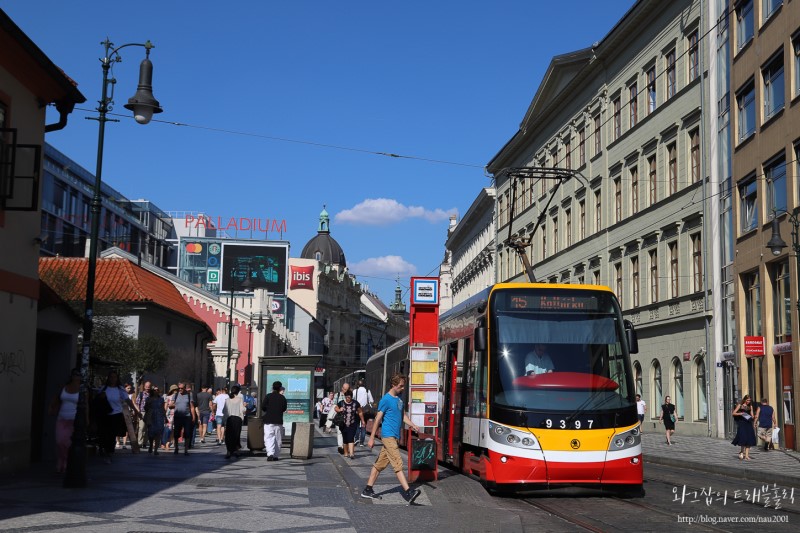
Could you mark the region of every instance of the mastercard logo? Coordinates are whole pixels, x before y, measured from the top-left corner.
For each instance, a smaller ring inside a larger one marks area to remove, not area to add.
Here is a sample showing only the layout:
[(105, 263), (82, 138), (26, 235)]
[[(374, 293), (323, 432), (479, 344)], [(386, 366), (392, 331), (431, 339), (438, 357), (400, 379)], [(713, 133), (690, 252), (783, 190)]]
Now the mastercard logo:
[(201, 253), (203, 249), (203, 248), (202, 244), (198, 243), (188, 243), (185, 247), (185, 251), (188, 253)]

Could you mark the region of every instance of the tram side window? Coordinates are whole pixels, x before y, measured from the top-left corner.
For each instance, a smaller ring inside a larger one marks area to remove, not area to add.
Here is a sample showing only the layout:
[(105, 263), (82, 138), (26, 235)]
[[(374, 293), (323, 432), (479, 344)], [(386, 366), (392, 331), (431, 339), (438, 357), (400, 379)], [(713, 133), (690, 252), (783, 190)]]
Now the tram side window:
[(465, 363), (465, 378), (466, 384), (464, 412), (464, 416), (481, 416), (485, 413), (486, 399), (486, 380), (485, 359), (482, 353), (473, 351), (470, 344), (469, 339), (467, 339), (464, 344), (466, 365)]

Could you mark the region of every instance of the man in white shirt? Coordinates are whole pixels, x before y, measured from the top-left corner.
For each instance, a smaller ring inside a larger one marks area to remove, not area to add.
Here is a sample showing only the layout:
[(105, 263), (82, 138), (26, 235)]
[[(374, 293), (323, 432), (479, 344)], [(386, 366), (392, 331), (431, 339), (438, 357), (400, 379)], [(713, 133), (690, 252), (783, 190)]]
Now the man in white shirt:
[(637, 413), (640, 424), (643, 424), (647, 407), (645, 401), (642, 400), (640, 395), (638, 394), (636, 395)]
[[(358, 402), (362, 409), (367, 405), (371, 406), (374, 401), (373, 397), (370, 391), (366, 388), (364, 379), (360, 379), (358, 382), (358, 386), (355, 393), (355, 400)], [(359, 446), (365, 446), (366, 427), (357, 419), (359, 426), (356, 432), (355, 439)]]
[(533, 375), (553, 372), (554, 368), (553, 362), (547, 352), (546, 346), (538, 342), (535, 346), (533, 351), (528, 353), (525, 359), (525, 375)]
[(218, 389), (217, 394), (212, 401), (212, 407), (215, 411), (215, 419), (217, 435), (217, 445), (221, 445), (224, 441), (224, 430), (225, 430), (223, 422), (224, 418), (223, 410), (224, 410), (225, 403), (229, 396), (223, 389)]

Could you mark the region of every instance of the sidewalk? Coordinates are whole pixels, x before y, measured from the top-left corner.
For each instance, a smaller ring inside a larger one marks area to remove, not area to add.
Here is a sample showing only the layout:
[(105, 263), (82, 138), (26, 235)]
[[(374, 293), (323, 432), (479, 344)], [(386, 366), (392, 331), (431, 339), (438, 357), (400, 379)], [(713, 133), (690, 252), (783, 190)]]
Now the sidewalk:
[(742, 461), (737, 457), (741, 447), (732, 445), (729, 440), (708, 437), (684, 436), (676, 432), (672, 438), (673, 446), (667, 446), (664, 432), (650, 431), (642, 435), (643, 452), (645, 468), (648, 463), (652, 463), (710, 473), (727, 475), (749, 480), (781, 484), (800, 489), (800, 454), (793, 451), (772, 451), (766, 452), (760, 447), (752, 447), (750, 451), (751, 461)]
[(531, 518), (526, 512), (504, 509), (474, 480), (440, 467), (440, 477), (437, 483), (415, 483), (423, 492), (412, 507), (407, 507), (391, 467), (382, 473), (373, 489), (383, 498), (373, 501), (359, 497), (380, 446), (377, 440), (375, 449), (356, 447), (356, 459), (348, 460), (337, 453), (335, 438), (316, 431), (313, 456), (310, 460), (290, 459), (288, 445), (282, 449), (279, 462), (266, 462), (266, 454), (244, 455), (237, 459), (225, 460), (225, 448), (209, 441), (192, 449), (189, 455), (162, 453), (156, 457), (146, 453), (132, 454), (130, 450), (117, 450), (109, 466), (96, 457), (90, 457), (88, 469), (89, 487), (82, 489), (62, 488), (62, 477), (51, 472), (52, 464), (40, 464), (19, 474), (0, 479), (0, 531), (110, 531), (266, 531), (407, 531), (418, 527), (468, 530), (517, 531)]

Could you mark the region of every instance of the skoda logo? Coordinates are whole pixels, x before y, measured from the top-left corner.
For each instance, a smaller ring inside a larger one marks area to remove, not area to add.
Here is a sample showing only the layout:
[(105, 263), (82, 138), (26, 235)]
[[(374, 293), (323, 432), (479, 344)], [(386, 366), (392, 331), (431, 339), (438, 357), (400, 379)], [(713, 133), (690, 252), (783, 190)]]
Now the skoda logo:
[(580, 448), (580, 441), (577, 439), (573, 439), (570, 443), (570, 444), (573, 449), (577, 449)]

